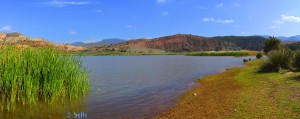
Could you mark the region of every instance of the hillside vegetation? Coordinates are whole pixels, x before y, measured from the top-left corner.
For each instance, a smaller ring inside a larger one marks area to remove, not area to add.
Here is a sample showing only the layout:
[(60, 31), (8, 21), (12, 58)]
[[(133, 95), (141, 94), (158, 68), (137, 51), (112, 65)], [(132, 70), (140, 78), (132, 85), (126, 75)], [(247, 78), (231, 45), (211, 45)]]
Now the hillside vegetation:
[(81, 45), (79, 46), (74, 46), (67, 44), (57, 44), (49, 42), (43, 39), (35, 38), (31, 38), (23, 35), (19, 33), (11, 33), (7, 34), (0, 34), (0, 44), (15, 44), (19, 47), (37, 47), (39, 48), (47, 46), (48, 47), (53, 47), (60, 50), (69, 52), (73, 52), (79, 55), (140, 55), (163, 54), (183, 54), (187, 52), (196, 52), (219, 51), (231, 51), (250, 50), (261, 51), (264, 45), (265, 38), (258, 36), (235, 36), (213, 37), (211, 38), (188, 34), (179, 34), (150, 39), (139, 39), (127, 41), (120, 39), (107, 39), (103, 41), (92, 43), (85, 44), (81, 42), (74, 43), (74, 45)]
[(234, 44), (224, 41), (216, 40), (205, 37), (197, 36), (193, 35), (177, 34), (177, 35), (161, 37), (160, 38), (148, 39), (143, 39), (133, 40), (109, 46), (97, 47), (96, 50), (104, 50), (110, 48), (110, 49), (121, 50), (126, 50), (132, 48), (132, 47), (138, 49), (155, 49), (164, 51), (169, 52), (181, 52), (202, 51), (222, 51), (229, 50), (236, 51), (234, 50), (239, 50), (241, 49)]
[(264, 42), (266, 39), (266, 38), (259, 36), (221, 36), (217, 37), (213, 37), (212, 39), (216, 39), (217, 40), (229, 42), (234, 44), (240, 48), (241, 49), (246, 50), (250, 50), (259, 51), (263, 49), (264, 47)]

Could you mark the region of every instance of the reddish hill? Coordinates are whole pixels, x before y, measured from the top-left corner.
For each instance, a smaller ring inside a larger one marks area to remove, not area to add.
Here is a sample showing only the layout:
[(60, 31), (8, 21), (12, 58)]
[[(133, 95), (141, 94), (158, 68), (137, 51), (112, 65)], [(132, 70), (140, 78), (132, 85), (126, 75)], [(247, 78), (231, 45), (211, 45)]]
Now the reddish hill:
[(224, 41), (217, 40), (205, 37), (197, 36), (193, 35), (177, 34), (177, 35), (161, 37), (160, 38), (148, 39), (142, 39), (134, 40), (110, 46), (110, 48), (119, 49), (127, 49), (132, 47), (144, 49), (155, 49), (162, 50), (170, 52), (175, 52), (196, 51), (211, 51), (232, 50), (239, 50), (239, 48), (235, 44)]

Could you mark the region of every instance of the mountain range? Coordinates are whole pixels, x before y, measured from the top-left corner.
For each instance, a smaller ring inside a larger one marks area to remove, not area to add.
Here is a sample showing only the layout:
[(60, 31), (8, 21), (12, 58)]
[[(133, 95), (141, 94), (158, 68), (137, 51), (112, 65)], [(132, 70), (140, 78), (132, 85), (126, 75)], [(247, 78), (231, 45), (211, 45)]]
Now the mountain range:
[(297, 36), (293, 36), (287, 37), (282, 36), (276, 37), (283, 41), (300, 41), (300, 35), (295, 35)]
[(103, 39), (102, 41), (94, 42), (90, 43), (78, 42), (71, 43), (71, 45), (76, 46), (93, 47), (95, 47), (105, 45), (116, 44), (121, 43), (126, 41), (127, 40), (116, 38), (112, 38), (110, 39)]
[(147, 39), (138, 39), (110, 45), (106, 46), (99, 46), (94, 48), (96, 52), (97, 51), (109, 50), (110, 49), (116, 51), (114, 50), (127, 51), (132, 51), (132, 49), (154, 49), (169, 52), (179, 52), (202, 51), (216, 51), (239, 50), (261, 50), (264, 46), (263, 42), (267, 39), (266, 38), (259, 36), (232, 36), (210, 37), (206, 37), (188, 34), (176, 34), (176, 35), (160, 37), (159, 38)]
[[(278, 36), (276, 37), (282, 41), (300, 41), (300, 35), (297, 35), (293, 36), (288, 36), (290, 37), (282, 36)], [(265, 38), (269, 38), (271, 36), (267, 35), (260, 35)]]
[[(32, 47), (39, 47), (50, 46), (59, 49), (67, 51), (83, 51), (87, 53), (98, 53), (103, 51), (130, 52), (155, 52), (182, 52), (205, 51), (223, 51), (248, 50), (261, 51), (264, 46), (264, 42), (267, 36), (228, 36), (206, 37), (189, 34), (178, 34), (149, 39), (141, 39), (127, 40), (115, 38), (113, 39), (106, 39), (98, 42), (90, 43), (77, 42), (70, 44), (57, 44), (47, 41), (43, 39), (29, 37), (25, 36), (20, 33), (14, 32), (16, 33), (0, 33), (0, 43), (3, 44), (13, 43), (23, 47), (31, 46)], [(297, 41), (300, 36), (295, 36), (291, 37), (279, 37), (288, 44), (294, 48), (295, 48), (299, 45), (294, 42), (286, 42), (292, 40)]]
[[(259, 45), (255, 48), (252, 47), (253, 44), (256, 44), (263, 41), (263, 40), (268, 38), (271, 36), (267, 35), (258, 35), (254, 36), (221, 36), (211, 37), (212, 39), (223, 40), (227, 41), (228, 42), (238, 42), (238, 45), (241, 46), (241, 49), (254, 50), (258, 50), (262, 48), (263, 47), (261, 44)], [(109, 39), (104, 39), (100, 41), (96, 42), (88, 43), (81, 42), (77, 42), (71, 43), (71, 45), (76, 46), (82, 46), (92, 48), (105, 45), (109, 45), (121, 43), (128, 41), (128, 40), (117, 38), (113, 38)], [(300, 41), (300, 35), (296, 35), (294, 36), (287, 37), (283, 36), (278, 36), (277, 38), (286, 43), (291, 43)], [(252, 44), (250, 48), (246, 42)], [(247, 41), (247, 39), (256, 39), (258, 40), (253, 40)], [(132, 39), (135, 40), (139, 40), (137, 39)], [(153, 39), (149, 39), (147, 40), (151, 40)], [(256, 42), (253, 42), (254, 41)]]

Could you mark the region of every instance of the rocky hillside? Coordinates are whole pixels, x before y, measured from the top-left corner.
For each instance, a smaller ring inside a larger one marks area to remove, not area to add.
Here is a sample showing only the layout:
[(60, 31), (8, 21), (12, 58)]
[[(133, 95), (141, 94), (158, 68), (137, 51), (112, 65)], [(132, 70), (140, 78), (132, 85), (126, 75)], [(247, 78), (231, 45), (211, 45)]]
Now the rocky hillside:
[(122, 43), (117, 44), (105, 47), (97, 47), (98, 50), (102, 50), (104, 49), (111, 48), (115, 50), (125, 50), (134, 48), (145, 49), (153, 49), (165, 51), (170, 52), (178, 52), (199, 51), (214, 51), (235, 50), (240, 50), (240, 48), (234, 44), (229, 42), (218, 40), (208, 38), (199, 36), (182, 34), (177, 34), (177, 35), (161, 37), (160, 38), (148, 39), (143, 39), (133, 40)]
[(60, 50), (74, 52), (86, 50), (88, 48), (82, 47), (78, 47), (67, 44), (57, 44), (47, 41), (43, 39), (37, 38), (31, 38), (27, 36), (20, 34), (22, 33), (15, 32), (13, 33), (1, 33), (0, 36), (0, 44), (3, 45), (9, 44), (13, 44), (17, 45), (17, 46), (22, 48), (27, 47), (39, 47), (37, 48), (44, 47), (53, 47)]

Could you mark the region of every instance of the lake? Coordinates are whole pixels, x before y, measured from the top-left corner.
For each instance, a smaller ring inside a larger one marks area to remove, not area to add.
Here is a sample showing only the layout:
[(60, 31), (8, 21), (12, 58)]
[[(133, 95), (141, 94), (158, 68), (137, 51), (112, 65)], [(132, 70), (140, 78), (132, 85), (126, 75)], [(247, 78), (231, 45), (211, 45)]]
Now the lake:
[(89, 72), (89, 77), (91, 80), (91, 92), (86, 98), (86, 112), (89, 118), (150, 118), (174, 106), (176, 100), (181, 94), (198, 85), (195, 80), (204, 76), (211, 74), (219, 73), (224, 71), (228, 68), (243, 66), (243, 58), (231, 57), (224, 57), (226, 56), (219, 57), (215, 56), (211, 57), (189, 56), (89, 56), (82, 58), (84, 65)]

